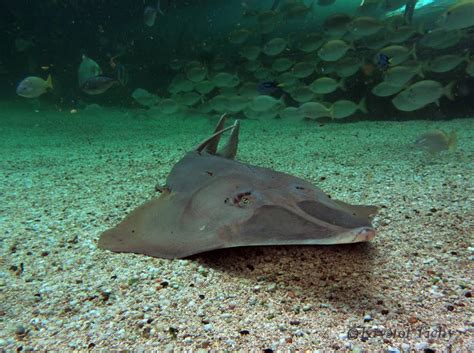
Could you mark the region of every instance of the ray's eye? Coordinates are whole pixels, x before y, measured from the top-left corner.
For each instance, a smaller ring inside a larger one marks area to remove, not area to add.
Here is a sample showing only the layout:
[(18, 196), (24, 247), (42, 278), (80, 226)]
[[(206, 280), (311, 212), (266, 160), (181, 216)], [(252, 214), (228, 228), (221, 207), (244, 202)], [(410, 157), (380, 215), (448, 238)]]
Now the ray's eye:
[(247, 205), (251, 202), (250, 201), (247, 197), (244, 197), (240, 200), (239, 205), (242, 206)]
[(252, 193), (249, 191), (248, 192), (238, 193), (235, 197), (234, 195), (233, 204), (239, 207), (244, 207), (250, 204), (251, 202), (252, 197)]

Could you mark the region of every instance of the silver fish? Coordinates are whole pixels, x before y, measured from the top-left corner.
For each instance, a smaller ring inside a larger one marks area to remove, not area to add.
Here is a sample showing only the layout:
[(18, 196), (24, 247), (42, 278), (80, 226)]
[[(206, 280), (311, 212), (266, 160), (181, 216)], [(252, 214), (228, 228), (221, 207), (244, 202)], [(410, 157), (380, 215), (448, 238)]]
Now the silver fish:
[(53, 88), (51, 76), (50, 74), (46, 80), (39, 77), (34, 76), (30, 76), (21, 81), (17, 86), (16, 93), (20, 96), (27, 98), (36, 98), (47, 92), (47, 90)]
[(162, 11), (160, 6), (161, 0), (158, 0), (156, 6), (157, 7), (148, 6), (145, 8), (144, 13), (144, 23), (149, 27), (153, 27), (155, 23), (157, 15), (158, 12), (163, 15), (165, 14)]
[(81, 88), (86, 93), (92, 95), (96, 95), (101, 94), (105, 92), (112, 87), (119, 83), (118, 80), (105, 76), (100, 75), (96, 76), (87, 79), (84, 83)]

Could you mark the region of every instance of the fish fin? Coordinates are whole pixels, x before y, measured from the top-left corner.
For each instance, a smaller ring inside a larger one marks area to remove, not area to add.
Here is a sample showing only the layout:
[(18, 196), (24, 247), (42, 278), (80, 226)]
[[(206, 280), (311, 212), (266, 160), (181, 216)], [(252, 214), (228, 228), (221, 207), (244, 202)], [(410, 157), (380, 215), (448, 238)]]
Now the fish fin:
[(353, 39), (348, 42), (349, 48), (350, 49), (355, 51), (356, 49), (356, 47), (354, 43), (356, 41)]
[(463, 62), (464, 61), (467, 63), (471, 62), (470, 61), (470, 56), (471, 54), (469, 50), (468, 50), (466, 54), (463, 58)]
[(366, 104), (366, 97), (363, 97), (360, 101), (358, 105), (358, 108), (362, 113), (367, 114), (368, 112)]
[(451, 81), (449, 84), (444, 87), (443, 92), (446, 97), (450, 100), (454, 100), (454, 95), (453, 91), (454, 83), (455, 85), (456, 81)]
[(53, 89), (52, 78), (50, 74), (49, 74), (46, 81), (46, 88), (48, 88)]
[(221, 135), (225, 132), (232, 129), (235, 126), (231, 125), (216, 132), (198, 145), (195, 150), (200, 153), (211, 143), (214, 143), (215, 140), (219, 140)]
[(412, 55), (414, 60), (418, 60), (416, 50), (416, 41), (413, 45), (411, 52)]
[(416, 30), (417, 33), (421, 35), (425, 35), (427, 31), (426, 31), (425, 27), (425, 23), (423, 21)]
[(238, 139), (240, 124), (239, 120), (235, 120), (231, 131), (231, 135), (228, 140), (228, 141), (224, 147), (217, 154), (222, 156), (222, 157), (230, 159), (234, 159), (237, 153), (238, 145)]
[(279, 108), (284, 107), (286, 106), (285, 99), (284, 95), (282, 94), (278, 100), (280, 106), (281, 107)]
[(423, 72), (424, 66), (423, 68), (423, 64), (420, 64), (418, 67), (417, 73), (416, 73), (419, 77), (424, 78), (425, 76)]
[(331, 119), (332, 120), (336, 119), (335, 118), (334, 113), (334, 104), (332, 104), (328, 109), (329, 116)]
[(339, 85), (338, 85), (341, 90), (346, 91), (345, 80), (345, 78), (342, 78), (339, 83)]
[(117, 83), (118, 83), (123, 86), (125, 86), (128, 82), (128, 73), (124, 65), (120, 64), (117, 64), (116, 68), (117, 70)]
[(162, 15), (164, 15), (164, 14), (161, 8), (161, 0), (158, 0), (157, 3), (157, 4), (156, 8), (158, 12)]
[[(211, 154), (215, 155), (217, 151), (219, 142), (222, 135), (218, 135), (220, 136), (217, 136), (209, 142), (206, 148), (206, 151)], [(225, 113), (221, 115), (214, 131), (216, 133), (223, 129), (224, 129), (225, 125), (228, 115)]]
[(448, 150), (453, 150), (455, 147), (457, 143), (457, 134), (456, 130), (454, 130), (450, 132), (448, 142)]

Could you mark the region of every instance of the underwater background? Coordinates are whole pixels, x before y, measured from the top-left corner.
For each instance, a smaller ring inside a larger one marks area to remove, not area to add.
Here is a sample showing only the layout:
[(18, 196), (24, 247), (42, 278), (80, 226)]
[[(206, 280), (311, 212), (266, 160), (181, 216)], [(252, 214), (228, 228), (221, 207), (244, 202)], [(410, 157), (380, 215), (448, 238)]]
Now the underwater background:
[[(364, 351), (470, 351), (474, 350), (472, 308), (474, 245), (473, 189), (474, 125), (474, 1), (470, 0), (286, 0), (200, 1), (18, 0), (0, 4), (0, 96), (1, 196), (0, 351), (131, 349), (236, 349), (273, 351), (298, 349)], [(327, 246), (272, 246), (225, 249), (174, 260), (105, 251), (96, 246), (101, 233), (114, 226), (141, 203), (159, 195), (154, 185), (164, 185), (171, 169), (189, 151), (211, 135), (220, 115), (241, 120), (238, 161), (295, 175), (323, 189), (332, 198), (356, 204), (375, 205), (380, 210), (373, 223), (378, 235), (368, 243)]]
[[(147, 26), (143, 8), (156, 6), (138, 1), (129, 3), (73, 1), (5, 2), (1, 20), (1, 52), (2, 97), (14, 96), (14, 88), (26, 76), (52, 76), (55, 88), (41, 101), (56, 104), (60, 109), (81, 108), (90, 103), (139, 107), (144, 105), (132, 98), (132, 92), (138, 87), (158, 96), (152, 105), (158, 105), (158, 98), (171, 98), (185, 110), (189, 108), (203, 114), (220, 112), (215, 96), (243, 96), (248, 99), (259, 93), (255, 86), (267, 81), (274, 81), (285, 86), (284, 90), (290, 97), (285, 99), (285, 106), (296, 106), (314, 99), (323, 100), (319, 92), (325, 92), (325, 102), (332, 103), (342, 98), (358, 103), (364, 97), (372, 114), (364, 119), (412, 119), (420, 116), (419, 109), (400, 112), (395, 105), (386, 103), (410, 83), (427, 79), (436, 81), (444, 86), (454, 81), (452, 89), (456, 99), (443, 99), (438, 108), (435, 104), (423, 104), (424, 111), (431, 119), (469, 116), (474, 99), (472, 91), (474, 65), (469, 59), (472, 39), (469, 23), (451, 24), (443, 14), (454, 1), (417, 1), (414, 19), (407, 25), (403, 17), (404, 1), (367, 1), (363, 7), (357, 1), (337, 2), (323, 6), (310, 2), (236, 1), (222, 2), (202, 1), (198, 2), (162, 1), (152, 26)], [(127, 84), (103, 96), (91, 97), (81, 91), (78, 82), (78, 68), (84, 55), (96, 61), (103, 75), (117, 77), (117, 65), (127, 71)], [(323, 75), (344, 83), (341, 87), (313, 89), (312, 82)], [(321, 59), (321, 48), (329, 39), (344, 38), (347, 48), (329, 47), (329, 59)], [(384, 79), (385, 71), (402, 63), (411, 68), (410, 75), (398, 80), (391, 78), (401, 74), (396, 71)], [(236, 74), (238, 81), (235, 86), (224, 82), (212, 82), (217, 73)], [(387, 67), (380, 67), (379, 54), (387, 55)], [(363, 18), (348, 28), (354, 14)], [(388, 90), (382, 83), (396, 85), (400, 90)], [(202, 68), (204, 76), (200, 78), (198, 68)], [(246, 111), (237, 107), (230, 106), (239, 112)], [(469, 10), (459, 9), (470, 17)], [(209, 87), (200, 81), (211, 82)], [(191, 80), (195, 86), (185, 85)]]

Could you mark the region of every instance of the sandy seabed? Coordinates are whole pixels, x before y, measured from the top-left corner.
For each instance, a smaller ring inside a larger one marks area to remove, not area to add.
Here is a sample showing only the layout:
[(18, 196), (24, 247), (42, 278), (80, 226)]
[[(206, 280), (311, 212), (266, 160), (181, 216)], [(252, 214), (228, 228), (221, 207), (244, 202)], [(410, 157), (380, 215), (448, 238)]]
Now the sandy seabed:
[[(474, 119), (438, 121), (325, 123), (297, 121), (242, 121), (238, 160), (297, 175), (317, 185), (333, 197), (350, 203), (373, 204), (381, 208), (374, 222), (379, 234), (371, 243), (333, 246), (284, 246), (226, 249), (179, 260), (167, 260), (131, 254), (116, 254), (96, 248), (99, 234), (117, 223), (136, 206), (157, 195), (153, 186), (164, 183), (171, 168), (183, 155), (211, 133), (216, 120), (169, 117), (150, 117), (138, 111), (94, 109), (78, 113), (42, 111), (4, 103), (0, 104), (1, 188), (0, 216), (2, 248), (0, 290), (0, 351), (115, 349), (121, 351), (136, 349), (250, 349), (270, 351), (305, 349), (364, 351), (473, 351), (473, 302), (474, 227), (473, 204)], [(432, 157), (409, 146), (420, 134), (436, 128), (458, 131), (458, 149)]]

